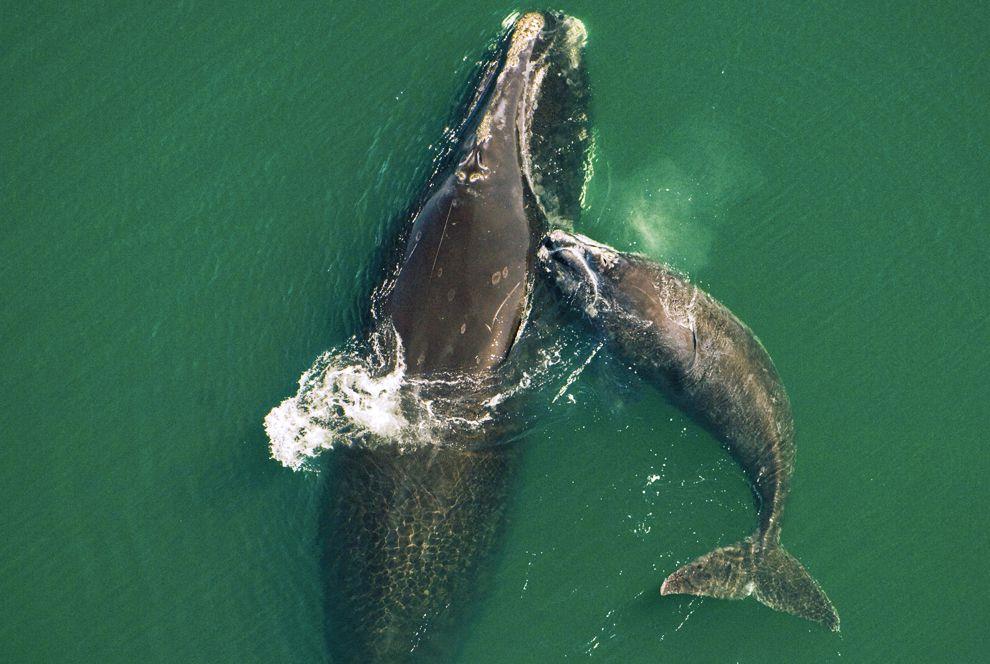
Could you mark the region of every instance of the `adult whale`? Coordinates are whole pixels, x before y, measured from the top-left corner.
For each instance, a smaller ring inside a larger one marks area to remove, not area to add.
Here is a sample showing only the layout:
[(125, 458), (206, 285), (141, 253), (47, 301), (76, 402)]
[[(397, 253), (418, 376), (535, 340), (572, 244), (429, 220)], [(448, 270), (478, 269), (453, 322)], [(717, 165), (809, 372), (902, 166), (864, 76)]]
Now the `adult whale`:
[(837, 632), (840, 620), (831, 602), (805, 568), (780, 545), (780, 519), (789, 488), (794, 456), (794, 427), (788, 398), (769, 355), (750, 329), (715, 299), (666, 266), (633, 255), (623, 254), (583, 236), (555, 231), (547, 237), (539, 252), (541, 261), (559, 288), (607, 337), (635, 370), (661, 387), (671, 400), (692, 415), (727, 446), (751, 480), (759, 508), (759, 527), (744, 541), (716, 549), (671, 573), (662, 584), (660, 594), (687, 594), (737, 599), (752, 596), (769, 607), (819, 622)]
[[(590, 139), (587, 126), (585, 74), (580, 56), (586, 33), (578, 20), (558, 14), (528, 13), (517, 19), (483, 70), (446, 168), (439, 170), (407, 233), (402, 258), (372, 300), (379, 333), (394, 331), (409, 390), (419, 390), (422, 403), (442, 403), (451, 420), (474, 418), (482, 403), (499, 392), (498, 370), (514, 350), (527, 319), (538, 242), (555, 216), (574, 218), (579, 210)], [(328, 633), (335, 657), (348, 661), (449, 661), (457, 644), (451, 629), (462, 624), (478, 582), (479, 564), (498, 538), (514, 456), (511, 446), (501, 445), (506, 429), (497, 422), (469, 431), (455, 427), (428, 446), (405, 450), (386, 443), (340, 449), (335, 455), (333, 511), (326, 537)]]

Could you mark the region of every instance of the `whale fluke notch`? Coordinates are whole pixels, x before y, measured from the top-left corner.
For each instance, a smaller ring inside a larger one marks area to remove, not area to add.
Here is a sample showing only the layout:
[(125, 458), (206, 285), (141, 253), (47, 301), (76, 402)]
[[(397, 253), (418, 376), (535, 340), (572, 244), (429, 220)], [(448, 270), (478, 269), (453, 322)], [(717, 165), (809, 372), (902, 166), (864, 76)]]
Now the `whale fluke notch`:
[(818, 584), (798, 560), (778, 544), (762, 546), (746, 540), (726, 547), (718, 548), (681, 567), (666, 578), (660, 589), (660, 595), (683, 594), (713, 597), (723, 599), (740, 599), (751, 595), (768, 607), (820, 623), (836, 633), (840, 626), (839, 617), (832, 603)]

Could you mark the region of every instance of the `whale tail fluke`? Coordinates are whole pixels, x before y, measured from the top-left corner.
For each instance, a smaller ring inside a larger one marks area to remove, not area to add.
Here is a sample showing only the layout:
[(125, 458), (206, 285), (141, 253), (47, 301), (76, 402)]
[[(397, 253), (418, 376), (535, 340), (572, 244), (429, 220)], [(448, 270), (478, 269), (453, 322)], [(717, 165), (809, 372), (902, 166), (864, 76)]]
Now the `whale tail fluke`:
[(714, 550), (681, 567), (666, 578), (660, 589), (660, 595), (685, 594), (730, 599), (739, 599), (752, 595), (760, 602), (773, 609), (793, 614), (824, 625), (833, 631), (839, 631), (839, 617), (833, 605), (824, 592), (803, 566), (779, 544), (760, 546), (748, 540)]

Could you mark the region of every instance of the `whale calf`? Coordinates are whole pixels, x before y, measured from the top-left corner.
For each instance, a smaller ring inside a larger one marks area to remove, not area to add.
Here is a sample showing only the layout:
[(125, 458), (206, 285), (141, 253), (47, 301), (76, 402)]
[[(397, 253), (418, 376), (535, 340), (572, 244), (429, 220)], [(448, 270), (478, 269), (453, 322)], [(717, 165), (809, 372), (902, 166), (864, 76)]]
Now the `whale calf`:
[[(482, 404), (500, 392), (497, 372), (516, 346), (527, 320), (536, 264), (535, 253), (551, 219), (578, 215), (590, 141), (587, 126), (585, 75), (581, 55), (585, 34), (581, 21), (560, 14), (540, 12), (519, 16), (483, 70), (462, 122), (462, 130), (446, 166), (439, 169), (409, 227), (398, 263), (373, 298), (373, 316), (381, 334), (395, 338), (406, 368), (407, 390), (417, 391), (423, 403), (443, 403), (449, 420), (473, 419)], [(469, 431), (440, 432), (431, 444), (407, 450), (392, 444), (350, 446), (335, 451), (331, 506), (326, 533), (328, 640), (336, 661), (385, 662), (451, 660), (457, 648), (452, 632), (463, 624), (476, 590), (479, 564), (496, 543), (517, 448), (504, 444), (506, 428), (494, 423)]]
[(745, 540), (717, 549), (674, 571), (662, 582), (661, 595), (684, 594), (736, 599), (752, 596), (769, 607), (818, 622), (837, 632), (840, 619), (830, 600), (804, 567), (780, 545), (780, 520), (790, 484), (794, 458), (794, 429), (789, 400), (771, 359), (752, 331), (724, 306), (681, 275), (666, 266), (636, 255), (624, 254), (583, 236), (555, 230), (545, 239), (539, 251), (540, 262), (563, 294), (604, 334), (638, 374), (658, 385), (666, 395), (724, 443), (749, 477), (759, 508), (759, 528)]

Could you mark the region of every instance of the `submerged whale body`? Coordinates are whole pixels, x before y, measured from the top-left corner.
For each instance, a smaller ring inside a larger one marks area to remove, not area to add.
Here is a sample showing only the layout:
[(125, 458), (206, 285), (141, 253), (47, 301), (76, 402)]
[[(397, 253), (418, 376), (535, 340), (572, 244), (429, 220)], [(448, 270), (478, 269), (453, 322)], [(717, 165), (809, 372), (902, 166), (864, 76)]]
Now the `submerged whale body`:
[(554, 230), (539, 250), (541, 262), (561, 291), (604, 335), (637, 372), (658, 385), (673, 402), (689, 413), (726, 445), (749, 477), (759, 506), (759, 527), (744, 541), (716, 549), (671, 573), (662, 584), (660, 594), (686, 594), (736, 599), (752, 596), (769, 607), (816, 621), (837, 632), (840, 619), (831, 602), (807, 570), (780, 545), (780, 518), (789, 489), (794, 457), (794, 427), (788, 398), (770, 357), (750, 329), (715, 299), (666, 266), (635, 255), (623, 254), (586, 237)]
[[(498, 371), (516, 346), (528, 317), (537, 247), (551, 220), (578, 214), (589, 148), (582, 50), (585, 33), (580, 21), (559, 14), (529, 13), (517, 19), (481, 76), (447, 167), (440, 170), (406, 234), (405, 246), (396, 269), (372, 300), (379, 333), (395, 339), (410, 390), (417, 390), (423, 400), (443, 403), (450, 420), (471, 419), (483, 402), (499, 392)], [(457, 648), (452, 633), (469, 612), (480, 565), (498, 538), (515, 454), (514, 446), (504, 445), (507, 425), (502, 421), (443, 436), (432, 444), (404, 450), (388, 443), (348, 447), (335, 451), (331, 505), (325, 530), (327, 575), (328, 641), (336, 661), (447, 661)]]

